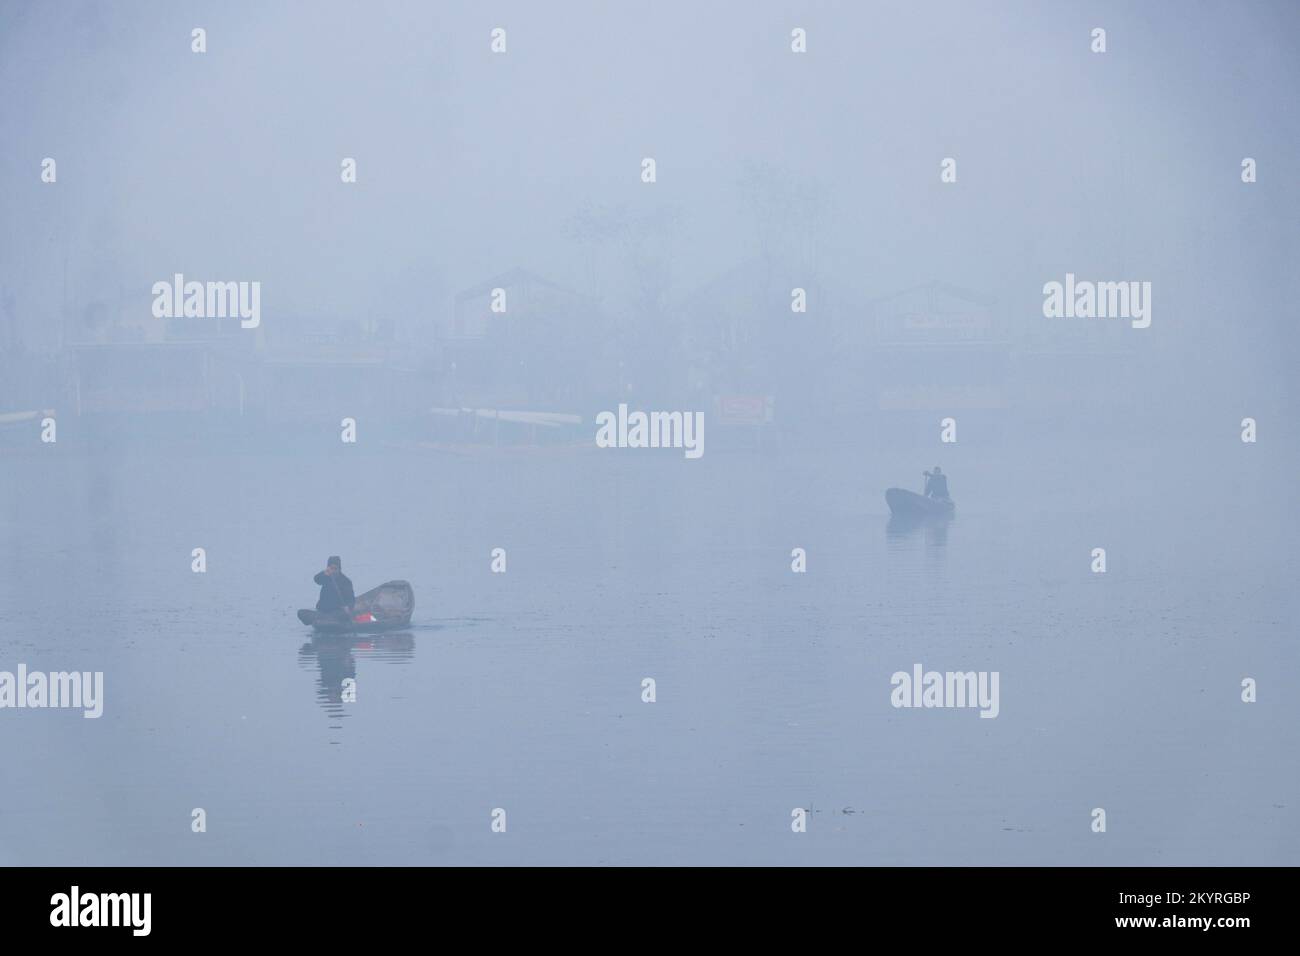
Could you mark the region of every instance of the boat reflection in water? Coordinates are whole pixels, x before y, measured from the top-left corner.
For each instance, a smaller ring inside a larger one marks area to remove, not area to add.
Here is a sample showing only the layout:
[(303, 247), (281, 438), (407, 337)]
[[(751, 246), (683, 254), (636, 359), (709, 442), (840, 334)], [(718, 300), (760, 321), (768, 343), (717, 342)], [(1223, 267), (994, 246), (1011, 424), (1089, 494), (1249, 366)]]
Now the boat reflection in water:
[(317, 633), (299, 648), (299, 664), (309, 670), (314, 664), (319, 670), (316, 696), (321, 705), (331, 717), (342, 718), (348, 716), (344, 702), (345, 681), (356, 681), (358, 659), (371, 660), (395, 664), (404, 664), (413, 660), (415, 643), (413, 634), (409, 630), (379, 634), (339, 634)]
[(890, 517), (886, 526), (886, 533), (892, 544), (902, 545), (914, 537), (920, 537), (927, 546), (942, 547), (947, 544), (948, 528), (953, 520), (951, 516), (896, 514)]

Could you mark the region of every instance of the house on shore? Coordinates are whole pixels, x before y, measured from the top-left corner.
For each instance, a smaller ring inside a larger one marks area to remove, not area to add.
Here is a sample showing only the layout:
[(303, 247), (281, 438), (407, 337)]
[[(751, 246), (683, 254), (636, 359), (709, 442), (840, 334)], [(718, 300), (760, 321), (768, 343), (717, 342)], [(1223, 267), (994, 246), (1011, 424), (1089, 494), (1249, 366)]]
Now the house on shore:
[(862, 386), (857, 400), (862, 412), (878, 412), (890, 416), (914, 413), (954, 415), (961, 412), (998, 412), (1010, 405), (1011, 344), (993, 298), (940, 281), (931, 281), (872, 300), (867, 321), (856, 326), (852, 351)]
[(762, 257), (746, 260), (699, 286), (678, 304), (686, 387), (696, 406), (710, 412), (713, 423), (761, 436), (779, 421), (796, 424), (818, 419), (831, 399), (826, 371), (835, 354), (835, 330), (838, 304), (822, 278)]
[(96, 323), (72, 344), (72, 405), (77, 415), (215, 411), (242, 412), (247, 406), (256, 374), (257, 350), (262, 330), (241, 329), (239, 318), (163, 319), (127, 314), (114, 321)]
[(455, 408), (467, 407), (569, 413), (584, 409), (603, 395), (617, 394), (618, 362), (611, 357), (611, 330), (594, 300), (518, 267), (480, 282), (456, 294), (451, 313), (439, 329), (437, 369), (439, 405)]
[(342, 417), (372, 416), (391, 421), (422, 414), (433, 396), (427, 385), (422, 388), (414, 363), (407, 360), (408, 350), (392, 339), (392, 323), (351, 319), (326, 320), (315, 316), (281, 315), (245, 330), (237, 318), (145, 320), (101, 323), (92, 335), (72, 346), (71, 404), (76, 414), (248, 416), (271, 422), (328, 421), (334, 427)]

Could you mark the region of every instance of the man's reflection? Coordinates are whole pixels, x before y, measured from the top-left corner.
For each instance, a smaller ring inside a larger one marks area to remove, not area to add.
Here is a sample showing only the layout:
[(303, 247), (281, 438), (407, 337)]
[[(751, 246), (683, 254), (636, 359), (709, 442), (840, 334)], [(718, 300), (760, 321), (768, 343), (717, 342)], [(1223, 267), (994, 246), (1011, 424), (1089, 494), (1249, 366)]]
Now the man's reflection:
[(414, 636), (409, 631), (374, 635), (340, 634), (316, 634), (299, 648), (299, 659), (304, 668), (310, 668), (313, 658), (319, 670), (316, 698), (329, 715), (341, 718), (348, 715), (344, 704), (346, 682), (355, 685), (358, 658), (398, 663), (410, 662), (414, 655)]

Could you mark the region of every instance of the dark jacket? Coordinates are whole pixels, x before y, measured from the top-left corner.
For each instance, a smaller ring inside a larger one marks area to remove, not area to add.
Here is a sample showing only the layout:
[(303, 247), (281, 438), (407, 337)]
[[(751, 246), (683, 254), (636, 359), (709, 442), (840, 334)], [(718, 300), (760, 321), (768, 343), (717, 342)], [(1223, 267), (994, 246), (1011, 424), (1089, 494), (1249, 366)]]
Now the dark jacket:
[(323, 612), (334, 612), (351, 608), (356, 601), (351, 581), (340, 571), (331, 576), (322, 571), (315, 574), (314, 582), (321, 586), (320, 596), (316, 606), (317, 610)]
[(927, 479), (925, 492), (929, 497), (936, 498), (949, 498), (946, 474), (939, 474), (930, 474)]

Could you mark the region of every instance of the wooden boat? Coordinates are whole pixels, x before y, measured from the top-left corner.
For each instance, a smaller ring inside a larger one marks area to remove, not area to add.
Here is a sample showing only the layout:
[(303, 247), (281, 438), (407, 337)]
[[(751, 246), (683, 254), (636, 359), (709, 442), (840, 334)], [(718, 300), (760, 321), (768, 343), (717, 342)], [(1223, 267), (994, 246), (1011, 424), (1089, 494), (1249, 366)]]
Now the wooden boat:
[(950, 499), (945, 498), (941, 499), (932, 498), (899, 488), (889, 488), (884, 495), (893, 515), (904, 517), (943, 517), (952, 516), (955, 512), (955, 503)]
[(371, 633), (399, 629), (409, 626), (414, 606), (413, 590), (407, 581), (395, 580), (385, 583), (357, 597), (351, 617), (317, 611), (313, 609), (300, 609), (297, 613), (299, 620), (317, 631), (343, 633)]

